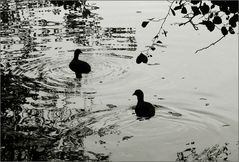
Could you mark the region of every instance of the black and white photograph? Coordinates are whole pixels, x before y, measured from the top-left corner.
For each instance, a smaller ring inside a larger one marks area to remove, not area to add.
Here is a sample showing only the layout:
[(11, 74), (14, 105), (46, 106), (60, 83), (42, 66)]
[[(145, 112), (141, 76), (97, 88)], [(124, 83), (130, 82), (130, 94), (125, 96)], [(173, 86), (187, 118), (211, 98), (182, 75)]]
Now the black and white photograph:
[(79, 161), (146, 162), (154, 161), (161, 162), (195, 162), (224, 161), (237, 162), (239, 157), (238, 120), (238, 0), (93, 0), (0, 0), (0, 49), (1, 123), (0, 161), (50, 161), (54, 162)]

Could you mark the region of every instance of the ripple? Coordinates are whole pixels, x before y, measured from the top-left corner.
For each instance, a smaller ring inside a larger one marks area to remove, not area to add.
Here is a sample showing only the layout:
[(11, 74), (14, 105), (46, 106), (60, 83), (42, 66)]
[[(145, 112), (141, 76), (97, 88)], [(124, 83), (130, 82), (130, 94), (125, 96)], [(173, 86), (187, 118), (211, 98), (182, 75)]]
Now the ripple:
[[(214, 137), (218, 135), (223, 124), (223, 121), (216, 117), (215, 116), (217, 115), (213, 114), (209, 115), (202, 112), (195, 112), (184, 110), (178, 110), (174, 108), (170, 108), (158, 105), (159, 108), (156, 108), (156, 115), (150, 119), (141, 121), (136, 120), (135, 114), (131, 115), (134, 111), (132, 109), (128, 109), (124, 111), (122, 110), (111, 110), (115, 112), (112, 114), (116, 120), (111, 120), (114, 124), (118, 126), (116, 130), (123, 132), (129, 136), (132, 135), (132, 138), (138, 137), (142, 140), (149, 139), (165, 140), (167, 141), (171, 139), (178, 138), (178, 140), (183, 139), (186, 137), (196, 137), (200, 134), (206, 134), (210, 137)], [(181, 114), (178, 116), (173, 116), (172, 113)], [(122, 109), (122, 107), (118, 107), (118, 109)], [(99, 123), (102, 121), (100, 120), (97, 122)], [(102, 120), (106, 120), (103, 117)]]

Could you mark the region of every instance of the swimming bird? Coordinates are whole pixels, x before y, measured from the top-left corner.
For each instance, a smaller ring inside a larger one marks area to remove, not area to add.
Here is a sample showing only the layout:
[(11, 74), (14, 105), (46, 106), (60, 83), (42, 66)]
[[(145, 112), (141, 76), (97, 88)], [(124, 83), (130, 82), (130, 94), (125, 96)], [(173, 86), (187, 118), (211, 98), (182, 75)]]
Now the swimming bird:
[(69, 66), (71, 70), (75, 72), (76, 76), (76, 78), (80, 78), (82, 77), (82, 73), (89, 73), (91, 70), (91, 66), (86, 62), (82, 61), (78, 59), (79, 54), (83, 52), (79, 49), (76, 49), (74, 53), (74, 57), (72, 61), (70, 62)]
[(142, 90), (138, 89), (133, 93), (135, 94), (132, 94), (137, 96), (137, 100), (138, 100), (137, 104), (135, 108), (135, 112), (138, 117), (151, 117), (155, 115), (155, 108), (151, 103), (147, 102), (144, 101), (144, 92), (143, 94)]

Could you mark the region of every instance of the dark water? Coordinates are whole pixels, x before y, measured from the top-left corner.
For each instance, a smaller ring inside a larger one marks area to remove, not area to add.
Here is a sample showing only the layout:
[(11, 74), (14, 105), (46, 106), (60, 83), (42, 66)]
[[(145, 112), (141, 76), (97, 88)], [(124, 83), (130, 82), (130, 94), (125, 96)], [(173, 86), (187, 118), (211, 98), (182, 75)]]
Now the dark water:
[[(97, 134), (104, 135), (114, 129), (115, 125), (110, 125), (97, 131), (88, 126), (97, 122), (96, 117), (89, 116), (95, 113), (99, 114), (107, 110), (90, 111), (96, 94), (96, 90), (89, 88), (84, 88), (82, 84), (86, 85), (90, 82), (100, 84), (117, 76), (124, 75), (128, 68), (123, 69), (118, 59), (131, 59), (133, 56), (116, 55), (113, 51), (117, 50), (128, 51), (135, 51), (136, 47), (135, 33), (135, 29), (131, 28), (102, 28), (100, 25), (101, 17), (93, 12), (99, 7), (95, 6), (86, 6), (92, 14), (84, 16), (79, 2), (73, 4), (60, 2), (52, 3), (48, 1), (2, 1), (1, 6), (1, 82), (2, 86), (1, 91), (1, 109), (2, 146), (1, 148), (2, 160), (48, 160), (52, 159), (71, 160), (85, 160), (89, 159), (102, 160), (107, 160), (109, 155), (98, 152), (87, 151), (84, 147), (84, 138), (93, 134)], [(73, 74), (68, 67), (69, 62), (72, 58), (74, 50), (79, 46), (85, 54), (80, 57), (95, 64), (91, 74), (81, 81), (75, 79)], [(83, 105), (76, 105), (74, 100), (82, 101)], [(61, 19), (57, 20), (58, 14)], [(97, 49), (97, 53), (93, 52)]]
[[(210, 107), (211, 100), (220, 103), (215, 91), (209, 94), (202, 91), (196, 91), (189, 81), (181, 85), (188, 84), (191, 89), (177, 89), (174, 85), (178, 78), (179, 72), (168, 69), (161, 67), (159, 63), (153, 63), (148, 66), (138, 66), (135, 61), (139, 44), (136, 40), (137, 35), (136, 26), (122, 27), (102, 26), (103, 17), (99, 14), (103, 10), (94, 3), (86, 4), (86, 9), (78, 2), (22, 1), (6, 0), (1, 2), (1, 129), (1, 160), (15, 161), (20, 160), (34, 161), (45, 160), (101, 160), (147, 160), (149, 156), (154, 160), (175, 160), (178, 152), (183, 151), (186, 143), (190, 141), (196, 141), (195, 147), (201, 148), (210, 147), (218, 143), (222, 145), (230, 139), (232, 143), (232, 150), (237, 150), (235, 144), (237, 138), (236, 134), (237, 130), (235, 121), (226, 115), (222, 115), (221, 111), (217, 114), (212, 111), (206, 111), (198, 108)], [(131, 96), (134, 90), (139, 88), (144, 89), (149, 99), (156, 106), (156, 114), (153, 119), (138, 121), (133, 110), (136, 100)], [(73, 57), (74, 50), (79, 48), (84, 52), (79, 58), (90, 63), (92, 67), (92, 73), (83, 76), (81, 80), (77, 79), (68, 66)], [(118, 6), (104, 2), (105, 7), (113, 5), (112, 11)], [(117, 17), (112, 16), (112, 21), (117, 21)], [(133, 9), (132, 5), (126, 7)], [(123, 10), (117, 10), (120, 14)], [(238, 157), (234, 155), (233, 160)]]

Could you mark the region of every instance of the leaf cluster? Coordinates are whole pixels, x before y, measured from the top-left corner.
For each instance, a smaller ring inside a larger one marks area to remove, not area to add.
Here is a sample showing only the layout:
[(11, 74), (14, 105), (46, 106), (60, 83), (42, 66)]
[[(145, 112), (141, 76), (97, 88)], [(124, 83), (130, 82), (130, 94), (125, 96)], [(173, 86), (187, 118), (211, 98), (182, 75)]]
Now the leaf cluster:
[[(175, 11), (182, 11), (180, 12), (186, 16), (183, 16), (189, 20), (185, 23), (178, 24), (180, 25), (184, 25), (188, 23), (191, 23), (196, 30), (199, 29), (195, 26), (200, 25), (204, 25), (211, 33), (216, 28), (220, 29), (222, 34), (225, 36), (229, 33), (231, 34), (235, 34), (235, 31), (234, 31), (237, 26), (238, 18), (238, 1), (221, 1), (211, 0), (211, 2), (206, 3), (205, 1), (199, 0), (191, 0), (190, 2), (183, 0), (180, 1), (175, 3), (176, 5), (175, 7), (171, 9), (173, 15), (176, 15)], [(193, 22), (196, 18), (197, 17), (198, 17), (197, 21), (200, 21), (197, 23)]]

